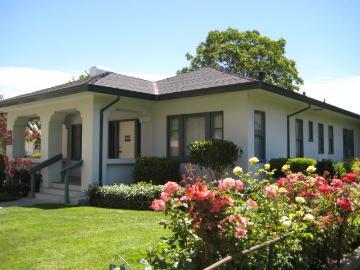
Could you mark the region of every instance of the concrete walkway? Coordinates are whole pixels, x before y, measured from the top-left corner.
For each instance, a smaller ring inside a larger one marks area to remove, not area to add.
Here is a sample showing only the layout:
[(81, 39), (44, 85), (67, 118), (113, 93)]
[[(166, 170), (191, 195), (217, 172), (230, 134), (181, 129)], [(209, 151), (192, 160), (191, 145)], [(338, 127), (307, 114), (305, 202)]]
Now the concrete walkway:
[(39, 204), (48, 204), (57, 203), (55, 202), (50, 200), (46, 200), (35, 198), (36, 199), (30, 198), (20, 198), (22, 199), (12, 201), (4, 202), (0, 202), (0, 208), (7, 207), (25, 206), (29, 206)]

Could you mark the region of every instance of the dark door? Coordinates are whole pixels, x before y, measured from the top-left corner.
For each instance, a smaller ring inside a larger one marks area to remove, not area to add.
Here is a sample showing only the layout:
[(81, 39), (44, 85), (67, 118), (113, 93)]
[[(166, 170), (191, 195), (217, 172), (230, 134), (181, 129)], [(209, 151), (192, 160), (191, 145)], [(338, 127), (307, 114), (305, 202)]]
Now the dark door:
[(71, 160), (81, 160), (82, 144), (82, 126), (81, 124), (77, 124), (75, 125), (71, 125)]

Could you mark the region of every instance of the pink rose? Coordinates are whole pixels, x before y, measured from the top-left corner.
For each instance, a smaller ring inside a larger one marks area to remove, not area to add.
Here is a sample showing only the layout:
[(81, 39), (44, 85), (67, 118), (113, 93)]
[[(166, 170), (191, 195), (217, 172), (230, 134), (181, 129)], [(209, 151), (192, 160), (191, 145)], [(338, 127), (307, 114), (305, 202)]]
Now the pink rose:
[(246, 201), (249, 206), (254, 209), (258, 207), (258, 206), (257, 202), (253, 200), (250, 198)]
[(163, 200), (159, 199), (155, 199), (152, 203), (151, 205), (151, 209), (153, 209), (155, 211), (164, 211), (165, 209), (165, 202)]
[(242, 181), (238, 180), (235, 182), (236, 188), (237, 190), (242, 191), (244, 190), (244, 185)]
[(343, 182), (339, 179), (333, 179), (331, 185), (336, 188), (343, 188)]
[(169, 181), (170, 182), (168, 182), (164, 185), (163, 192), (167, 193), (169, 195), (174, 195), (179, 189), (179, 185), (177, 183)]
[(235, 187), (236, 184), (234, 179), (232, 178), (224, 178), (226, 179), (222, 180), (218, 186), (219, 189), (225, 190), (229, 190)]

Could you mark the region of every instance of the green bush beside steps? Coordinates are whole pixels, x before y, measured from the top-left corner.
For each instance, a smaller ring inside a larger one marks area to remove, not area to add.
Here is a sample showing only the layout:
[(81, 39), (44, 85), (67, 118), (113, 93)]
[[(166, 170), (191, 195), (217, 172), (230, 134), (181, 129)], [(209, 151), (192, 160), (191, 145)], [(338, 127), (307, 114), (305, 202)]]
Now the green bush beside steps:
[(153, 185), (149, 183), (140, 182), (135, 184), (130, 185), (122, 184), (116, 184), (105, 186), (90, 186), (87, 191), (87, 195), (89, 200), (90, 205), (99, 207), (120, 209), (141, 210), (149, 210), (152, 201), (160, 196), (162, 191), (163, 187), (162, 185)]

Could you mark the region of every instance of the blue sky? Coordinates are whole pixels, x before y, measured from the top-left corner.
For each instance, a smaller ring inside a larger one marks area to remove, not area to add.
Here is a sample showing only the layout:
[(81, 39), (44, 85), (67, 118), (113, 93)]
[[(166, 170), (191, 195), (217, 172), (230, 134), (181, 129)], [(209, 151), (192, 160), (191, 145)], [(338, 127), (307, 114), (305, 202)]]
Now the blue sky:
[(19, 84), (10, 85), (8, 76), (1, 76), (1, 68), (13, 69), (18, 68), (34, 69), (45, 72), (63, 72), (76, 74), (94, 65), (105, 66), (116, 72), (148, 76), (152, 74), (162, 77), (171, 75), (187, 64), (185, 52), (194, 52), (197, 45), (204, 39), (210, 30), (232, 27), (242, 30), (258, 29), (262, 34), (275, 39), (282, 37), (287, 40), (287, 56), (296, 61), (300, 74), (305, 80), (305, 86), (310, 86), (315, 82), (352, 80), (360, 78), (360, 18), (358, 14), (360, 7), (360, 1), (238, 1), (119, 1), (27, 1), (5, 0), (0, 2), (0, 90), (11, 96), (9, 89), (21, 91)]

